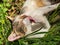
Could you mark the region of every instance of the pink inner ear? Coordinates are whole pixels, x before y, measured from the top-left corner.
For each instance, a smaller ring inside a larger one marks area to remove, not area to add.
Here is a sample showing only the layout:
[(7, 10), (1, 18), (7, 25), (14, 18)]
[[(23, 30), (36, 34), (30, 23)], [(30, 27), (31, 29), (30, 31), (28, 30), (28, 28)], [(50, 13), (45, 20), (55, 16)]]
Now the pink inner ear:
[(8, 41), (14, 41), (20, 38), (22, 36), (18, 35), (17, 37), (15, 33), (11, 33), (8, 38)]
[(30, 21), (35, 23), (35, 20), (30, 16), (28, 16), (28, 18)]

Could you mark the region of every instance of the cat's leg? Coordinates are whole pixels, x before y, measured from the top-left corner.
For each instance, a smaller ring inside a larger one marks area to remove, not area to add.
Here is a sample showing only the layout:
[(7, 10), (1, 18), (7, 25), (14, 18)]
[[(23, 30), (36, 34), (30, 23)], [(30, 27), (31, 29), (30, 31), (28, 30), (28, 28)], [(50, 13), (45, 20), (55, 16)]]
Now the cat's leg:
[(39, 7), (40, 11), (42, 11), (44, 14), (49, 12), (57, 8), (60, 3), (58, 3), (56, 4), (47, 6), (40, 8)]

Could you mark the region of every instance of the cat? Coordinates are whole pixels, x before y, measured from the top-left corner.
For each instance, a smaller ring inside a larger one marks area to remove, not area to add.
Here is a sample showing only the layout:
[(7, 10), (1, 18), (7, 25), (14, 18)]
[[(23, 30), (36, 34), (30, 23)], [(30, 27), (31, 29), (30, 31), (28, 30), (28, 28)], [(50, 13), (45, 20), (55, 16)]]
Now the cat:
[[(14, 41), (27, 35), (35, 31), (43, 26), (43, 28), (37, 32), (48, 32), (51, 26), (49, 23), (49, 22), (44, 14), (45, 14), (57, 8), (60, 3), (59, 1), (56, 3), (52, 2), (54, 1), (48, 0), (26, 0), (21, 10), (21, 15), (18, 15), (13, 18), (9, 16), (6, 17), (12, 21), (13, 30), (9, 36), (8, 37), (9, 42), (10, 41)], [(37, 34), (35, 35), (29, 36), (26, 38), (40, 38), (44, 37), (45, 34)]]

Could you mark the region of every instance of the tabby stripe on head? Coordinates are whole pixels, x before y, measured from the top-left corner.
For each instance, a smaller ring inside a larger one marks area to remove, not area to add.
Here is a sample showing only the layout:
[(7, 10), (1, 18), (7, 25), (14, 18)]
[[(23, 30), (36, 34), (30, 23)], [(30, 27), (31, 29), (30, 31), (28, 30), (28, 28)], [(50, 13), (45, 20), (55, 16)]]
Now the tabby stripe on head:
[(25, 15), (20, 16), (21, 19), (24, 19), (28, 16)]

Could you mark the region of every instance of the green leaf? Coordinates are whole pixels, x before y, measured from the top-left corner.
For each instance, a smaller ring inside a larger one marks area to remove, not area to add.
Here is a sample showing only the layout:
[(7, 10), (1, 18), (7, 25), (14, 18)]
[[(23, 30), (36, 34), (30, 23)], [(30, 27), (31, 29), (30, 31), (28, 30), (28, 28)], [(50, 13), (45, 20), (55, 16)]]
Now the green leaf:
[(12, 6), (8, 3), (6, 3), (6, 6), (8, 7)]
[(7, 8), (3, 8), (3, 11), (5, 14), (8, 9)]

